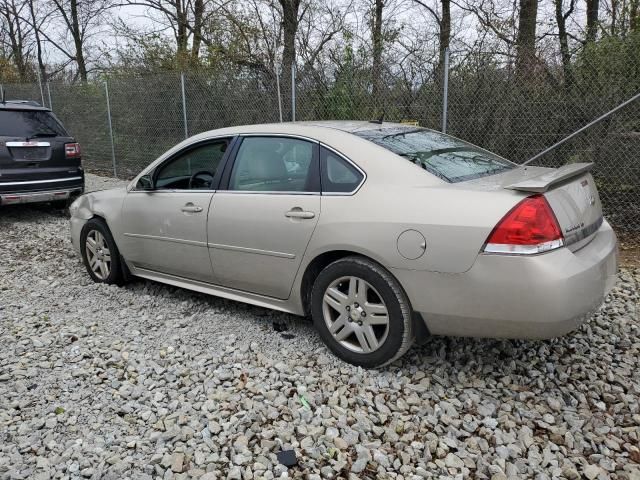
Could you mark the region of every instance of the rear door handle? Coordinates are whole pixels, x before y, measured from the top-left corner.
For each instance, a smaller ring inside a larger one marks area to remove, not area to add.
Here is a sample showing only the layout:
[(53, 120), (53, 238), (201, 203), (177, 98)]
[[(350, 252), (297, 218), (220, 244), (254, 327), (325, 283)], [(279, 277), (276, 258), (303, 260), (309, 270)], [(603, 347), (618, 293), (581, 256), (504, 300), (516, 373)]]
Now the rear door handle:
[(300, 207), (296, 207), (285, 213), (285, 216), (289, 218), (311, 219), (315, 217), (315, 213), (313, 212), (307, 211), (303, 211)]
[(197, 206), (191, 203), (188, 203), (181, 208), (182, 212), (191, 213), (197, 213), (202, 212), (203, 208), (199, 206)]

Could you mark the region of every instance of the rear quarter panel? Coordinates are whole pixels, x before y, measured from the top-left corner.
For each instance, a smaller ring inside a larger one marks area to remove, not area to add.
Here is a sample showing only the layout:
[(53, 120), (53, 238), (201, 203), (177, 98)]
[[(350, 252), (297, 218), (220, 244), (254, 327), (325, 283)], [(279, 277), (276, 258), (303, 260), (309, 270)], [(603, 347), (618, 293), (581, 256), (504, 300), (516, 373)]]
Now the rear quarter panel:
[[(323, 196), (321, 216), (307, 252), (308, 261), (322, 253), (332, 250), (350, 250), (370, 257), (387, 267), (448, 273), (461, 273), (470, 269), (490, 232), (499, 220), (522, 198), (522, 194), (506, 191), (471, 191), (449, 185), (420, 185), (409, 181), (404, 184), (386, 184), (371, 174), (359, 192), (351, 196)], [(421, 233), (426, 241), (426, 252), (417, 259), (409, 260), (398, 252), (398, 238), (405, 230), (415, 230)], [(416, 176), (429, 175), (416, 167)]]

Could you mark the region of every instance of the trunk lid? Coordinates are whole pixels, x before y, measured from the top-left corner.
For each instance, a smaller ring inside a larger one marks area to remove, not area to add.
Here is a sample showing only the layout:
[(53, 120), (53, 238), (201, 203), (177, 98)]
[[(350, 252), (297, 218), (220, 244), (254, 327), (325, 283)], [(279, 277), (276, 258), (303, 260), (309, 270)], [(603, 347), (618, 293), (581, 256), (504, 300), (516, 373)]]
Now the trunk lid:
[(566, 165), (557, 169), (552, 168), (529, 166), (516, 168), (502, 174), (486, 177), (472, 183), (480, 184), (484, 187), (502, 188), (530, 194), (543, 194), (554, 212), (564, 236), (564, 245), (573, 251), (582, 247), (593, 238), (603, 221), (602, 207), (595, 182), (590, 172), (593, 164), (589, 163), (577, 163)]

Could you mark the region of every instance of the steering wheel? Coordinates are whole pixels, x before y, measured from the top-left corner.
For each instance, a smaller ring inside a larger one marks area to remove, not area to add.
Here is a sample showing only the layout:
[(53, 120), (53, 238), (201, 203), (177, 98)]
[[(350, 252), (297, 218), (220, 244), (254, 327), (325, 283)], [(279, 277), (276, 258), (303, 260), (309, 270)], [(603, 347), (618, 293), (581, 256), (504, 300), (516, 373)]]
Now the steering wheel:
[[(208, 171), (202, 170), (203, 171), (198, 171), (191, 175), (190, 180), (189, 178), (188, 189), (192, 189), (194, 181), (196, 180), (196, 178), (202, 175), (206, 175), (206, 176), (210, 177), (210, 179), (205, 186), (210, 186), (212, 181), (213, 181), (214, 175)], [(203, 183), (207, 181), (206, 180), (200, 179)]]

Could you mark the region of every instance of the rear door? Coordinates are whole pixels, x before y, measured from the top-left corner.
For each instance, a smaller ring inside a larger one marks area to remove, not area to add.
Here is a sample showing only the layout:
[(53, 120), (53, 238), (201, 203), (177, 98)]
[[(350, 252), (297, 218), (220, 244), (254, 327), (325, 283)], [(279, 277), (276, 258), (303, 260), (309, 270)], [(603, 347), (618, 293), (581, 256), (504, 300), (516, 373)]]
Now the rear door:
[(282, 136), (249, 136), (242, 139), (233, 163), (225, 173), (225, 189), (218, 190), (214, 196), (209, 214), (208, 233), (210, 252), (216, 283), (227, 287), (282, 299), (288, 298), (298, 269), (320, 215), (320, 184), (318, 154), (319, 144), (304, 139)]
[(68, 183), (77, 183), (82, 180), (80, 169), (80, 155), (78, 150), (66, 152), (66, 146), (75, 142), (54, 115), (46, 109), (2, 108), (0, 112), (0, 187), (4, 191), (18, 191), (41, 190), (48, 187), (62, 188)]

